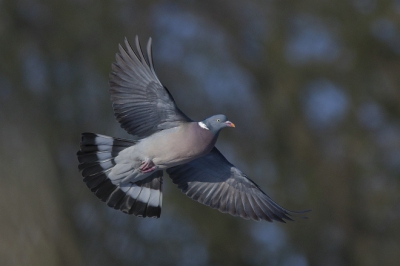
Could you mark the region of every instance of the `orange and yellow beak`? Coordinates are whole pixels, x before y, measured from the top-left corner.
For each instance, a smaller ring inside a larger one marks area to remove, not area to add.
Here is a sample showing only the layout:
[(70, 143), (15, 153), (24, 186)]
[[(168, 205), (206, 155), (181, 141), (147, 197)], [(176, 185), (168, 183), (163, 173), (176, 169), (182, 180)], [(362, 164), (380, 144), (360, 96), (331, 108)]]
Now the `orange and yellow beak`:
[(235, 125), (235, 124), (229, 121), (226, 121), (225, 124), (229, 127), (233, 127), (234, 129)]

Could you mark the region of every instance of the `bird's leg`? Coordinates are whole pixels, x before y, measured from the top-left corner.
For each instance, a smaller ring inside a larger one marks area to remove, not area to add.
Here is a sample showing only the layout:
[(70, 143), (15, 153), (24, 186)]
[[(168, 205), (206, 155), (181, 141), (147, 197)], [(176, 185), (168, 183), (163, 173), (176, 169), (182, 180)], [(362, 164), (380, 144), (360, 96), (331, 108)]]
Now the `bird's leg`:
[(156, 167), (153, 162), (152, 160), (148, 159), (146, 159), (146, 160), (142, 162), (140, 167), (139, 168), (141, 172), (146, 173), (154, 171), (156, 168)]

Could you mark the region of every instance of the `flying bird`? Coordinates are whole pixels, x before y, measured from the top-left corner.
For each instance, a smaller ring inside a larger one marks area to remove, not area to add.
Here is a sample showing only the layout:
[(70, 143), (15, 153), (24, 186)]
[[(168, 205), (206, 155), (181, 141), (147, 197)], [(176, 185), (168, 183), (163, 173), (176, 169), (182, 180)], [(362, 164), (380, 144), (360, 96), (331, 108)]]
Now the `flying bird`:
[(222, 212), (247, 219), (286, 222), (294, 214), (304, 213), (306, 211), (296, 212), (287, 210), (277, 204), (241, 171), (228, 161), (215, 146), (220, 131), (225, 128), (235, 128), (234, 124), (221, 114), (212, 116), (200, 122), (193, 121), (178, 108), (171, 94), (158, 78), (154, 68), (152, 54), (152, 42), (151, 37), (147, 44), (147, 55), (143, 54), (138, 37), (135, 38), (136, 51), (133, 50), (125, 37), (125, 49), (119, 44), (119, 51), (116, 55), (116, 62), (112, 64), (109, 84), (112, 104), (116, 119), (127, 132), (133, 136), (131, 140), (111, 137), (92, 133), (82, 133), (80, 148), (77, 154), (84, 181), (90, 190), (109, 206), (125, 213), (143, 217), (160, 217), (162, 204), (163, 171), (166, 170), (173, 182), (190, 198)]

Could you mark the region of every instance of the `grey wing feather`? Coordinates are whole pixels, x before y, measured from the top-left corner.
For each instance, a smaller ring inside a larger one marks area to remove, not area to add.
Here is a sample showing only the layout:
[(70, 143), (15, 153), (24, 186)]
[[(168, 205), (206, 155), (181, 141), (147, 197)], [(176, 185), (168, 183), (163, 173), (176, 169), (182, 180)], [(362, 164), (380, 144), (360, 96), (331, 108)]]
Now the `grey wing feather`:
[(125, 38), (125, 42), (126, 50), (119, 44), (119, 52), (116, 56), (116, 62), (112, 66), (112, 71), (110, 75), (110, 92), (115, 116), (121, 126), (131, 134), (140, 138), (148, 136), (158, 131), (178, 126), (181, 122), (190, 122), (191, 120), (177, 107), (173, 98), (169, 91), (161, 84), (155, 72), (153, 62), (151, 48), (151, 37), (147, 45), (147, 59), (141, 49), (137, 35), (136, 37), (136, 53), (131, 47)]
[(166, 169), (175, 184), (188, 196), (201, 203), (216, 209), (224, 213), (228, 213), (234, 216), (239, 216), (245, 219), (264, 220), (271, 222), (275, 220), (282, 222), (286, 220), (293, 220), (289, 217), (295, 214), (301, 214), (308, 211), (295, 212), (287, 210), (277, 204), (266, 194), (261, 190), (259, 186), (249, 179), (246, 175), (233, 165), (219, 152), (215, 147), (209, 154), (185, 164)]

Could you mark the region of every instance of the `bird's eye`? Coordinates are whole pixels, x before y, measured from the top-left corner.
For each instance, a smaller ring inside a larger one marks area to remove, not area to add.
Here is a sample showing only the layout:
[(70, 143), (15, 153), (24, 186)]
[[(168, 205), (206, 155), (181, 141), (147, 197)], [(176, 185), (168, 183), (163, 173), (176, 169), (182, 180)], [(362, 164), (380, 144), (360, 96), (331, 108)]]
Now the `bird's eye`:
[(217, 122), (220, 122), (220, 119), (217, 119)]

